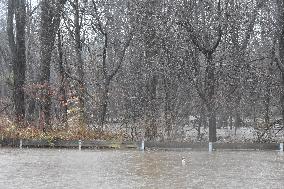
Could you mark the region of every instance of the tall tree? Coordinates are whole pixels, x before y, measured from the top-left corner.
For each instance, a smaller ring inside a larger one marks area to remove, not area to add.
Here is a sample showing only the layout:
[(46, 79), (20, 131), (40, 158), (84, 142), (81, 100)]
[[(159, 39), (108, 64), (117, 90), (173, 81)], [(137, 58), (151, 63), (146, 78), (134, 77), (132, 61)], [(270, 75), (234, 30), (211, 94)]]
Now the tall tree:
[(284, 124), (284, 2), (280, 0), (277, 0), (277, 4), (278, 10), (277, 9), (278, 17), (278, 34), (277, 32), (279, 47), (279, 61), (277, 61), (280, 72), (281, 90), (280, 102), (282, 111), (282, 116), (283, 122)]
[(158, 34), (157, 27), (158, 21), (157, 23), (156, 15), (158, 15), (158, 5), (159, 7), (158, 1), (152, 0), (148, 0), (144, 2), (144, 6), (142, 10), (145, 14), (141, 21), (142, 21), (143, 25), (142, 43), (144, 47), (143, 51), (144, 55), (144, 61), (148, 68), (147, 90), (147, 96), (146, 119), (145, 138), (149, 140), (153, 140), (157, 137), (158, 131), (156, 120), (157, 118), (157, 91), (159, 75), (156, 72), (156, 68), (159, 60)]
[[(241, 125), (241, 103), (240, 105), (242, 97), (241, 87), (242, 83), (241, 80), (242, 76), (241, 75), (241, 69), (243, 66), (246, 60), (246, 51), (249, 45), (250, 40), (252, 37), (254, 30), (254, 28), (258, 14), (259, 10), (264, 6), (267, 0), (263, 0), (256, 2), (256, 4), (254, 10), (253, 8), (249, 22), (245, 28), (245, 32), (243, 32), (241, 26), (246, 24), (239, 23), (242, 22), (242, 18), (238, 16), (242, 14), (237, 14), (234, 18), (234, 16), (230, 17), (231, 31), (231, 39), (233, 46), (233, 53), (232, 55), (235, 66), (235, 87), (236, 87), (235, 94), (236, 97), (235, 102), (235, 129), (239, 128)], [(238, 3), (234, 1), (230, 1), (229, 5), (230, 8), (229, 15), (233, 12), (235, 12), (239, 6), (238, 7)], [(240, 11), (244, 11), (242, 10), (237, 10)]]
[(41, 52), (40, 56), (41, 62), (40, 83), (42, 87), (42, 100), (40, 108), (41, 109), (40, 118), (44, 120), (44, 128), (49, 128), (50, 124), (51, 116), (51, 102), (50, 79), (50, 69), (52, 54), (53, 49), (55, 41), (57, 31), (59, 27), (61, 17), (61, 13), (65, 3), (66, 3), (66, 0), (58, 0), (60, 1), (55, 0), (49, 1), (51, 0), (43, 0), (41, 3), (41, 31), (40, 36), (41, 46), (40, 50)]
[[(16, 123), (23, 122), (25, 117), (25, 99), (24, 86), (25, 82), (26, 62), (26, 54), (25, 56), (26, 50), (25, 44), (26, 10), (26, 0), (8, 0), (8, 12), (7, 25), (7, 29), (9, 44), (12, 56), (13, 66), (13, 74), (14, 80), (13, 84), (14, 84), (13, 88), (14, 94), (13, 92), (13, 97), (15, 112)], [(15, 36), (14, 33), (14, 15), (16, 21)]]
[(84, 61), (82, 56), (83, 46), (82, 36), (83, 20), (83, 15), (84, 13), (83, 8), (86, 8), (84, 7), (82, 8), (79, 0), (75, 0), (71, 3), (74, 13), (74, 34), (75, 46), (76, 62), (77, 66), (78, 84), (78, 89), (79, 111), (80, 123), (84, 125), (86, 124), (86, 115), (85, 110), (86, 112), (85, 103), (86, 87), (85, 83), (84, 72)]
[[(196, 87), (199, 95), (203, 102), (206, 106), (209, 117), (209, 142), (216, 142), (217, 139), (216, 136), (216, 78), (215, 73), (216, 75), (216, 63), (213, 56), (221, 41), (222, 37), (222, 25), (221, 4), (220, 0), (217, 4), (205, 5), (202, 1), (200, 7), (202, 7), (201, 14), (201, 23), (204, 23), (201, 27), (204, 33), (203, 34), (198, 34), (191, 23), (194, 22), (187, 17), (184, 22), (183, 20), (181, 24), (182, 24), (190, 35), (191, 41), (197, 48), (205, 57), (206, 61), (205, 75), (204, 80), (204, 84)], [(215, 26), (213, 31), (209, 28), (212, 28), (212, 21), (204, 22), (209, 19), (207, 15), (214, 16), (214, 12), (205, 14), (205, 6), (212, 6), (212, 7), (216, 6), (216, 13), (217, 17), (215, 21), (219, 24), (217, 27)], [(185, 4), (185, 7), (192, 10), (196, 13), (198, 12), (198, 5), (196, 1), (194, 5)], [(195, 15), (195, 19), (198, 19), (199, 15)], [(214, 38), (211, 42), (210, 38)], [(194, 21), (197, 23), (200, 21)]]
[(60, 29), (58, 29), (57, 36), (57, 47), (59, 59), (58, 61), (59, 73), (60, 82), (59, 91), (59, 96), (61, 112), (60, 111), (61, 115), (62, 113), (61, 120), (63, 123), (67, 123), (67, 89), (66, 91), (67, 80), (65, 72), (64, 64), (63, 49), (62, 50), (63, 45), (62, 41), (63, 37), (61, 33)]
[[(105, 123), (109, 98), (110, 85), (111, 83), (122, 67), (126, 53), (132, 39), (132, 28), (127, 27), (129, 20), (128, 16), (129, 7), (124, 5), (128, 3), (121, 1), (107, 3), (99, 1), (92, 0), (92, 3), (94, 11), (92, 15), (94, 19), (92, 23), (92, 27), (95, 32), (103, 38), (102, 47), (102, 54), (101, 58), (102, 68), (102, 92), (100, 101), (99, 114), (99, 120), (100, 129), (102, 130)], [(122, 5), (124, 14), (119, 14), (121, 10), (115, 5), (117, 4)], [(98, 4), (100, 3), (104, 4), (104, 8), (99, 9)]]

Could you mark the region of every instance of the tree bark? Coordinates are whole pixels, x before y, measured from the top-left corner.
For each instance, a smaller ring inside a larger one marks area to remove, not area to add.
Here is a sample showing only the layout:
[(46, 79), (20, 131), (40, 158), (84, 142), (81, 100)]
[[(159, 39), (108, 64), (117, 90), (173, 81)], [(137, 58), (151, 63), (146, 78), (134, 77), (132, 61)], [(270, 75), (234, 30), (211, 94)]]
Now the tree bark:
[(171, 102), (172, 100), (170, 94), (171, 87), (171, 83), (167, 77), (165, 77), (163, 78), (164, 82), (164, 86), (165, 98), (164, 107), (165, 125), (166, 125), (165, 129), (167, 137), (167, 139), (169, 139), (171, 138), (172, 130), (172, 110), (171, 106), (172, 102)]
[(212, 53), (208, 53), (206, 57), (207, 59), (207, 66), (206, 70), (207, 74), (207, 103), (206, 103), (209, 116), (209, 142), (216, 142), (217, 138), (216, 137), (216, 123), (215, 96), (215, 64), (213, 61)]
[(103, 88), (100, 108), (101, 110), (99, 111), (101, 111), (99, 119), (100, 128), (101, 132), (104, 128), (102, 127), (104, 126), (107, 112), (108, 101), (109, 95), (108, 97), (109, 89), (110, 81), (109, 79), (105, 79), (103, 86)]
[(74, 17), (74, 25), (75, 29), (74, 33), (75, 37), (75, 48), (76, 56), (77, 68), (79, 84), (78, 87), (78, 94), (80, 114), (80, 123), (84, 125), (86, 124), (86, 117), (87, 119), (85, 112), (85, 94), (86, 88), (84, 78), (84, 62), (82, 58), (82, 49), (81, 32), (80, 15), (80, 11), (79, 0), (74, 0), (73, 6), (74, 12), (75, 10)]
[[(15, 112), (15, 120), (17, 124), (23, 124), (25, 116), (25, 99), (24, 86), (25, 82), (26, 62), (26, 56), (25, 37), (26, 15), (26, 0), (8, 0), (8, 7), (7, 30), (10, 49), (12, 54), (13, 68), (14, 83), (13, 90), (13, 97)], [(15, 14), (16, 26), (16, 38), (14, 35), (14, 25), (13, 20)]]
[(157, 131), (158, 133), (156, 121), (157, 117), (156, 98), (157, 89), (158, 79), (156, 75), (154, 75), (150, 78), (149, 85), (149, 100), (148, 104), (149, 104), (148, 108), (147, 119), (145, 135), (145, 138), (148, 140), (152, 140), (156, 138), (157, 136)]
[(281, 73), (280, 75), (281, 87), (280, 101), (282, 112), (282, 123), (284, 127), (284, 2), (281, 0), (277, 0), (278, 10), (278, 27), (279, 35), (278, 33), (279, 49), (279, 58), (280, 60), (276, 63), (278, 63), (278, 67)]
[(61, 15), (61, 12), (66, 1), (67, 0), (63, 0), (57, 1), (43, 0), (41, 3), (41, 31), (40, 36), (41, 46), (40, 50), (41, 54), (40, 60), (41, 59), (40, 83), (42, 87), (42, 100), (40, 108), (41, 114), (40, 112), (41, 117), (39, 118), (44, 120), (44, 129), (50, 129), (51, 123), (51, 104), (50, 77), (50, 67), (53, 49), (55, 41), (56, 33), (59, 27)]
[(63, 46), (61, 37), (62, 39), (61, 33), (59, 28), (58, 33), (58, 40), (57, 38), (58, 43), (57, 46), (58, 50), (59, 62), (58, 61), (59, 67), (59, 71), (60, 85), (59, 89), (61, 113), (62, 113), (61, 120), (62, 123), (67, 123), (67, 100), (66, 87), (66, 83), (65, 70), (63, 64), (63, 53), (62, 46)]

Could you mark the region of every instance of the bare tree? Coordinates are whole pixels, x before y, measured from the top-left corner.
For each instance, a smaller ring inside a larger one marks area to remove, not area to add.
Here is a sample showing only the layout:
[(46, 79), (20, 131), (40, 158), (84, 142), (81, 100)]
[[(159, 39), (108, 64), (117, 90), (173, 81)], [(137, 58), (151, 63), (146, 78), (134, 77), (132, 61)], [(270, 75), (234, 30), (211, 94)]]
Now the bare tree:
[(49, 1), (51, 0), (43, 0), (41, 3), (41, 31), (40, 35), (41, 45), (41, 62), (40, 83), (43, 87), (42, 92), (42, 99), (41, 108), (40, 119), (43, 119), (45, 124), (45, 128), (49, 129), (50, 125), (51, 117), (51, 102), (50, 79), (50, 67), (53, 49), (55, 41), (57, 31), (59, 27), (61, 17), (61, 13), (66, 0), (55, 1), (55, 0)]
[[(209, 116), (209, 141), (214, 142), (217, 140), (216, 135), (216, 104), (215, 99), (216, 91), (216, 80), (215, 76), (216, 64), (213, 59), (213, 55), (216, 51), (216, 50), (220, 43), (222, 38), (221, 14), (221, 5), (219, 0), (217, 7), (217, 12), (219, 21), (218, 22), (217, 32), (215, 32), (217, 36), (212, 39), (215, 41), (209, 41), (209, 36), (212, 36), (213, 31), (211, 34), (210, 31), (206, 29), (204, 34), (205, 35), (201, 37), (195, 30), (191, 23), (192, 21), (187, 18), (187, 20), (181, 23), (186, 29), (190, 35), (191, 40), (193, 44), (197, 47), (200, 52), (202, 52), (206, 59), (206, 68), (203, 89), (202, 86), (197, 86), (196, 88), (200, 97), (203, 101), (207, 108)], [(206, 18), (205, 14), (202, 14), (202, 19), (205, 20)], [(207, 28), (206, 25), (202, 27)], [(203, 3), (202, 6), (206, 6)], [(188, 6), (185, 7), (189, 8)]]
[[(101, 62), (102, 64), (102, 75), (103, 79), (102, 84), (102, 93), (100, 101), (99, 120), (100, 129), (102, 130), (105, 123), (106, 116), (109, 97), (110, 84), (121, 68), (126, 54), (127, 48), (129, 47), (132, 37), (132, 30), (127, 29), (126, 27), (120, 28), (116, 26), (117, 23), (121, 23), (122, 19), (117, 15), (111, 15), (114, 14), (118, 14), (115, 12), (110, 12), (108, 9), (104, 10), (105, 18), (104, 16), (104, 21), (102, 21), (100, 11), (99, 13), (97, 2), (94, 0), (92, 0), (92, 4), (94, 9), (94, 14), (92, 14), (95, 21), (91, 24), (94, 31), (98, 32), (103, 38)], [(113, 69), (110, 65), (114, 64)], [(113, 6), (115, 4), (109, 4)], [(121, 32), (127, 32), (125, 33), (119, 33)], [(122, 37), (124, 39), (118, 39)], [(122, 24), (127, 24), (126, 22)], [(129, 10), (125, 10), (126, 12)], [(111, 58), (114, 57), (114, 59)]]
[[(266, 1), (267, 0), (263, 0), (258, 2), (253, 10), (250, 18), (249, 23), (245, 29), (245, 33), (241, 33), (244, 31), (240, 31), (240, 25), (241, 19), (237, 17), (230, 17), (231, 24), (232, 30), (231, 34), (231, 38), (233, 45), (233, 59), (236, 64), (235, 67), (236, 67), (235, 86), (233, 87), (236, 87), (235, 93), (236, 97), (235, 104), (235, 129), (239, 128), (241, 125), (241, 118), (240, 114), (241, 110), (240, 108), (240, 104), (242, 97), (241, 87), (242, 83), (241, 78), (241, 69), (244, 63), (245, 63), (246, 51), (248, 47), (251, 38), (253, 34), (254, 30), (255, 23), (258, 15), (259, 10), (265, 5)], [(235, 12), (237, 7), (236, 2), (232, 1), (231, 0), (229, 4), (230, 6), (230, 10), (229, 15), (231, 14), (230, 12)]]
[(59, 96), (61, 110), (62, 116), (62, 120), (60, 120), (64, 123), (67, 123), (67, 90), (66, 88), (67, 84), (67, 80), (65, 72), (64, 63), (64, 59), (63, 55), (64, 55), (62, 47), (63, 47), (62, 39), (63, 37), (61, 34), (60, 29), (58, 29), (57, 36), (57, 47), (59, 59), (58, 61), (59, 73), (60, 83), (59, 92), (60, 98)]
[(277, 12), (278, 14), (278, 34), (277, 32), (279, 47), (279, 61), (277, 61), (279, 69), (281, 73), (280, 75), (281, 87), (280, 101), (281, 105), (282, 113), (282, 118), (284, 122), (284, 2), (280, 0), (277, 0), (277, 4), (278, 8)]
[[(25, 115), (25, 100), (24, 85), (25, 81), (26, 63), (26, 49), (25, 44), (26, 10), (26, 0), (8, 0), (8, 12), (7, 25), (7, 29), (9, 44), (12, 56), (13, 66), (13, 71), (14, 83), (13, 89), (14, 91), (13, 98), (15, 109), (15, 113), (16, 123), (20, 123), (24, 121)], [(14, 16), (15, 14), (16, 26), (15, 31), (16, 33), (16, 37), (14, 34)]]

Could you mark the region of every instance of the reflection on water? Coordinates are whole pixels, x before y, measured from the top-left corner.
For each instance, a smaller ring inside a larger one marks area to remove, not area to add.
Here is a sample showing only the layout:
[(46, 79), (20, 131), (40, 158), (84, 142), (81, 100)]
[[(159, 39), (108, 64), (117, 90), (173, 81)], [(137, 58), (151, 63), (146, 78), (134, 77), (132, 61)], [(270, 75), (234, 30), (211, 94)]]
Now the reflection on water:
[[(277, 152), (267, 151), (219, 151), (211, 153), (199, 151), (183, 152), (165, 152), (161, 151), (155, 152), (123, 151), (103, 151), (85, 150), (81, 151), (73, 150), (37, 149), (0, 149), (0, 189), (37, 188), (35, 189), (52, 188), (114, 188), (283, 188), (284, 184), (284, 155)], [(186, 162), (183, 166), (181, 160), (184, 156)]]

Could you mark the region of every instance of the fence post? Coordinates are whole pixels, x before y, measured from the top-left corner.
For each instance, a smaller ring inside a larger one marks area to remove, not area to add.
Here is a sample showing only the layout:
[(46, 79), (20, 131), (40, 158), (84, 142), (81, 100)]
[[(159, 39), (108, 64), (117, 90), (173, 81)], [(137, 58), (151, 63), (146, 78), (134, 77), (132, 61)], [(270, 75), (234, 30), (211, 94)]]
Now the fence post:
[(145, 147), (144, 143), (144, 139), (142, 139), (140, 149), (142, 151), (144, 151)]
[(81, 140), (78, 141), (79, 147), (78, 146), (79, 150), (81, 150), (82, 142)]
[(282, 153), (283, 152), (283, 142), (279, 144), (279, 149)]
[(212, 152), (213, 150), (213, 143), (211, 142), (209, 142), (209, 147), (208, 145), (209, 149), (209, 152)]
[(20, 140), (20, 144), (19, 145), (20, 149), (22, 149), (23, 142), (21, 138)]

